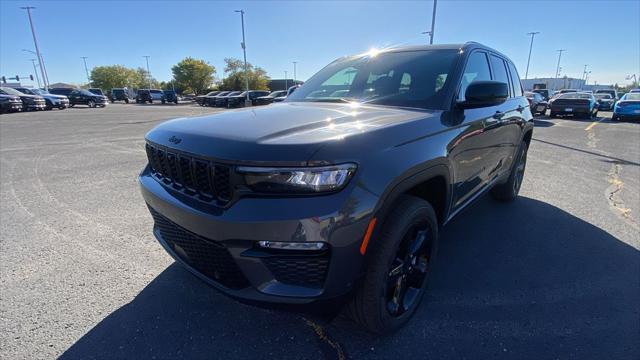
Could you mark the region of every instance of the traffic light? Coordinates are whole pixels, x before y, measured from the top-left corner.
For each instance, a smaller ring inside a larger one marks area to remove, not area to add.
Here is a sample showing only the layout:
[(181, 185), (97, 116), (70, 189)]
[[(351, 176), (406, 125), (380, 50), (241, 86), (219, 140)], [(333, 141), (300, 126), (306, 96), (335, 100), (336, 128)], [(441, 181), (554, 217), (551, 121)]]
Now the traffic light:
[(34, 79), (34, 77), (32, 74), (29, 76), (31, 81), (35, 80)]
[(6, 77), (4, 76), (1, 77), (2, 83), (6, 83)]
[(15, 80), (19, 82), (20, 80), (19, 75), (16, 75), (15, 78)]

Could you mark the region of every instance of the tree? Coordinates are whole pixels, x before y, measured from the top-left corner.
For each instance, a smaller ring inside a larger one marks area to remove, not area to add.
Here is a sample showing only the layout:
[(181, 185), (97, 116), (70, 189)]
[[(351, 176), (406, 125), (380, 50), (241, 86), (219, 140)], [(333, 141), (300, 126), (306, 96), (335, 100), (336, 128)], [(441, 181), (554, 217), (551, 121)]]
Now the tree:
[(215, 67), (203, 60), (187, 57), (182, 60), (172, 67), (173, 78), (174, 78), (176, 87), (188, 92), (199, 94), (204, 90), (210, 88), (214, 79), (214, 75), (216, 71)]
[[(245, 82), (244, 63), (242, 60), (233, 58), (225, 58), (225, 77), (222, 81), (220, 88), (224, 90), (241, 90), (246, 88)], [(255, 67), (251, 64), (247, 62), (247, 70), (249, 82), (249, 88), (253, 90), (268, 90), (268, 83), (270, 79), (267, 75), (265, 70), (259, 67)]]
[[(125, 67), (121, 65), (111, 65), (109, 66), (99, 66), (92, 69), (90, 77), (92, 86), (94, 87), (98, 87), (108, 92), (112, 89), (125, 87), (132, 88), (146, 88), (149, 86), (149, 82), (146, 70), (142, 68), (134, 69)], [(151, 78), (151, 83), (152, 87), (157, 87), (158, 83), (155, 79)]]

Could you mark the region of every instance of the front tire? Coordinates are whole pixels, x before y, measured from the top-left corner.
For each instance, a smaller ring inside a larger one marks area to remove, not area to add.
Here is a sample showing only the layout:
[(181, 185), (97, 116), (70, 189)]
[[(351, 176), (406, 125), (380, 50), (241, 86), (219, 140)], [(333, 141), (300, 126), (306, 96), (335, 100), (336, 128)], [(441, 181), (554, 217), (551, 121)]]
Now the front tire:
[(433, 208), (427, 201), (411, 196), (403, 195), (399, 200), (375, 238), (372, 238), (368, 249), (366, 275), (356, 289), (355, 295), (347, 306), (347, 311), (351, 318), (367, 330), (379, 334), (395, 331), (407, 322), (415, 312), (425, 292), (430, 268), (437, 251), (438, 229), (437, 217)]
[(493, 198), (499, 201), (506, 202), (513, 201), (518, 195), (524, 176), (526, 165), (528, 149), (528, 145), (526, 142), (522, 142), (519, 149), (517, 157), (508, 179), (505, 183), (495, 185), (491, 190), (491, 194)]
[(89, 100), (87, 104), (89, 108), (94, 108), (95, 106), (95, 102), (93, 100)]

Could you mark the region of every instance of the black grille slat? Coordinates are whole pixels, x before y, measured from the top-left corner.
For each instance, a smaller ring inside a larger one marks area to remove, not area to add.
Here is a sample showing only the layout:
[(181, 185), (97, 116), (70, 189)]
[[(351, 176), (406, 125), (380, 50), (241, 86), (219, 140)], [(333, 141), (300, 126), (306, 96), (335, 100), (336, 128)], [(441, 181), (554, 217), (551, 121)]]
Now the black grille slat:
[(276, 280), (283, 283), (293, 285), (317, 288), (321, 288), (324, 284), (329, 263), (329, 259), (328, 255), (321, 256), (281, 257), (279, 256), (266, 258), (263, 260), (265, 264), (272, 273)]
[(249, 282), (238, 267), (231, 255), (224, 245), (192, 233), (169, 220), (150, 207), (148, 207), (154, 219), (156, 229), (157, 229), (165, 242), (180, 259), (207, 277), (219, 283), (228, 288), (235, 289), (243, 288), (249, 286)]
[(231, 167), (196, 158), (170, 149), (168, 151), (161, 147), (147, 143), (145, 149), (152, 174), (160, 181), (191, 196), (195, 196), (199, 199), (208, 202), (216, 201), (218, 205), (223, 205), (232, 199), (231, 172)]

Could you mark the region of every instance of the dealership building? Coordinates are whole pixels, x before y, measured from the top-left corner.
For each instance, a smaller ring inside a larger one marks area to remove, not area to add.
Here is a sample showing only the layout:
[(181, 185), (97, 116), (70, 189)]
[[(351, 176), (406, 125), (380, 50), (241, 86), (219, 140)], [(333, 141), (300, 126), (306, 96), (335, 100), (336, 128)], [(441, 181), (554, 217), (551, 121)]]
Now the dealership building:
[(561, 78), (543, 78), (523, 79), (522, 82), (524, 89), (528, 91), (539, 88), (545, 88), (554, 90), (569, 89), (587, 90), (608, 89), (612, 88), (612, 85), (604, 85), (586, 84), (585, 79), (580, 79), (568, 77), (563, 77)]

